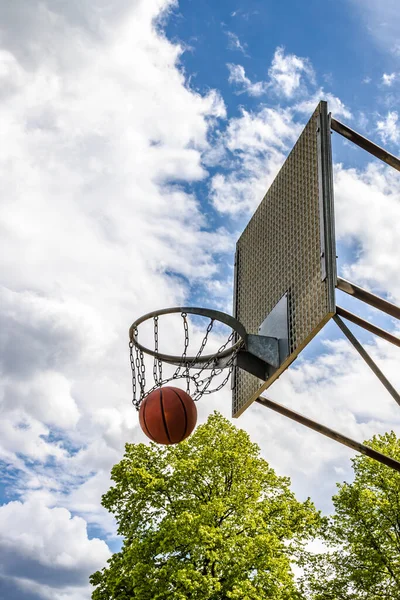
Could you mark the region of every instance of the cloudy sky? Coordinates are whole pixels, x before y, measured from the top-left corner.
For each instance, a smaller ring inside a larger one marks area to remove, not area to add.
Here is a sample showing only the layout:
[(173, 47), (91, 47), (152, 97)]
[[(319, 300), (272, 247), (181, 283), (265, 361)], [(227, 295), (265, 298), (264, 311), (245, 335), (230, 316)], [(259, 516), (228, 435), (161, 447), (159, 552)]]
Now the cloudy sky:
[[(395, 154), (399, 153), (400, 125), (397, 109), (400, 97), (400, 14), (397, 0), (311, 0), (307, 2), (262, 0), (203, 2), (187, 0), (0, 0), (0, 343), (1, 353), (0, 412), (0, 598), (10, 600), (88, 600), (91, 593), (87, 577), (120, 547), (113, 519), (100, 505), (101, 494), (110, 487), (109, 470), (122, 456), (125, 442), (144, 441), (132, 404), (127, 331), (134, 318), (159, 307), (193, 303), (231, 311), (233, 254), (235, 243), (320, 98), (326, 99), (334, 115)], [(339, 273), (396, 302), (400, 302), (400, 175), (333, 135)], [(399, 433), (399, 408), (331, 324), (270, 391), (270, 396), (361, 441), (391, 429)], [(238, 421), (260, 445), (264, 456), (280, 474), (289, 475), (299, 500), (311, 496), (321, 511), (329, 512), (336, 481), (351, 480), (351, 451), (255, 405)], [(400, 388), (399, 349), (356, 331), (387, 376)], [(226, 389), (198, 404), (200, 422), (215, 408), (230, 417), (230, 391)], [(350, 298), (339, 302), (395, 333), (397, 324), (365, 307), (355, 307)]]

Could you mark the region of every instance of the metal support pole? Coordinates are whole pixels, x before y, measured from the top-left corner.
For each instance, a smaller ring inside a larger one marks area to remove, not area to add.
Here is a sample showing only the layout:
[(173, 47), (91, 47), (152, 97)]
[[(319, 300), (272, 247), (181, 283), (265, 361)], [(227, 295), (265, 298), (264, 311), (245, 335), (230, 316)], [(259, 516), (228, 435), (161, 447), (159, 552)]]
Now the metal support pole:
[(400, 320), (400, 307), (397, 306), (348, 281), (338, 277), (337, 282), (337, 288), (342, 291), (390, 315), (391, 316)]
[(348, 339), (368, 365), (384, 386), (400, 406), (400, 396), (398, 393), (388, 380), (369, 355), (360, 343), (355, 337), (339, 316), (336, 313), (333, 317), (336, 323)]
[(400, 171), (400, 159), (396, 157), (350, 128), (346, 125), (333, 118), (331, 120), (331, 129), (335, 131), (347, 139), (381, 160), (390, 166)]
[(281, 414), (317, 432), (373, 459), (399, 472), (400, 472), (400, 462), (377, 451), (346, 436), (312, 420), (307, 417), (269, 399), (261, 396), (255, 401), (256, 402)]
[(400, 339), (392, 334), (382, 329), (354, 314), (344, 309), (339, 306), (336, 306), (336, 311), (337, 315), (346, 319), (389, 342), (399, 347), (400, 347)]

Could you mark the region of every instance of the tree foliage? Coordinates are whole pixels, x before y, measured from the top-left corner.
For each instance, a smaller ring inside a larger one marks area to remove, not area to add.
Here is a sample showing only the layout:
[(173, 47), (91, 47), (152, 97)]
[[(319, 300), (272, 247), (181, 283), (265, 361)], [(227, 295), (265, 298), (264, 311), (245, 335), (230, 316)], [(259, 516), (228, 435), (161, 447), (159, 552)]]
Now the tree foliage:
[(290, 566), (319, 522), (319, 516), (310, 501), (299, 503), (290, 490), (288, 479), (277, 475), (260, 456), (259, 446), (252, 443), (245, 432), (237, 429), (219, 414), (214, 412), (205, 425), (199, 426), (189, 439), (176, 446), (127, 444), (124, 457), (112, 470), (112, 478), (115, 484), (103, 497), (102, 504), (116, 516), (119, 534), (124, 537), (122, 550), (111, 557), (107, 567), (91, 575), (91, 583), (96, 587), (92, 596), (93, 600), (195, 600), (259, 600), (263, 599), (292, 600), (299, 598)]
[[(338, 484), (338, 494), (333, 498), (335, 513), (327, 522), (324, 538), (329, 548), (329, 553), (315, 555), (309, 554), (305, 563), (305, 576), (303, 584), (307, 597), (318, 600), (400, 600), (400, 473), (364, 456), (359, 456), (353, 460), (355, 479), (353, 483)], [(400, 441), (393, 432), (381, 436), (375, 436), (367, 445), (400, 461)]]

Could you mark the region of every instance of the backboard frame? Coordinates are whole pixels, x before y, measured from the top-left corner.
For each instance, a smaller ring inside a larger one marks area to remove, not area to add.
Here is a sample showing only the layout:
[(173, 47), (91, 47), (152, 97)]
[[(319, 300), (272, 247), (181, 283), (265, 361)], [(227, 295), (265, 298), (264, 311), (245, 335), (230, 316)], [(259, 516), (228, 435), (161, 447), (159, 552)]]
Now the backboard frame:
[[(277, 368), (268, 368), (268, 378), (262, 381), (236, 367), (232, 383), (233, 392), (232, 416), (238, 417), (283, 373), (310, 341), (335, 314), (336, 262), (333, 193), (333, 178), (330, 116), (326, 102), (321, 100), (312, 116), (237, 243), (234, 280), (234, 316), (243, 323), (249, 333), (259, 333), (260, 326), (274, 308), (271, 304), (263, 315), (257, 307), (259, 322), (255, 324), (246, 317), (246, 308), (242, 308), (247, 294), (249, 303), (257, 304), (257, 293), (265, 291), (262, 286), (277, 285), (271, 278), (275, 277), (268, 253), (276, 257), (281, 240), (279, 236), (280, 228), (290, 235), (290, 223), (286, 228), (286, 223), (292, 219), (298, 235), (297, 219), (303, 220), (305, 215), (311, 214), (315, 222), (307, 231), (306, 248), (311, 247), (312, 260), (307, 253), (307, 259), (312, 268), (313, 285), (318, 287), (315, 297), (320, 310), (314, 315), (306, 315), (308, 329), (304, 327), (298, 342), (292, 343), (290, 351)], [(308, 293), (306, 284), (300, 292), (291, 290), (286, 277), (282, 283), (281, 296), (288, 295), (288, 326), (292, 339), (296, 324), (295, 314), (304, 296)], [(255, 289), (249, 289), (249, 264), (260, 272), (255, 277)], [(270, 207), (272, 212), (269, 229), (264, 226), (263, 216)], [(247, 269), (245, 276), (241, 263), (244, 252)], [(283, 240), (281, 246), (290, 252), (290, 242)], [(254, 239), (263, 246), (264, 255), (260, 254)], [(247, 292), (241, 291), (241, 283), (246, 280)], [(312, 298), (308, 298), (308, 310), (312, 313)], [(302, 248), (301, 243), (296, 239), (293, 248)], [(278, 200), (286, 203), (281, 212)], [(293, 181), (287, 179), (291, 174), (296, 176)], [(286, 197), (281, 190), (289, 190)], [(241, 302), (237, 301), (242, 293)], [(319, 276), (319, 285), (315, 280)]]

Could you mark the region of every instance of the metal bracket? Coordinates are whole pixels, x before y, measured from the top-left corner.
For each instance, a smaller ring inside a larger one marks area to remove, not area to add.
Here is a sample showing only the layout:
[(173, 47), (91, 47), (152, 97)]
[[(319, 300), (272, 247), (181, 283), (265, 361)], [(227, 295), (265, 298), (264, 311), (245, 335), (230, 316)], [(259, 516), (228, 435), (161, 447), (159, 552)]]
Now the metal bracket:
[(269, 377), (268, 369), (268, 365), (262, 360), (256, 356), (244, 350), (240, 350), (236, 357), (236, 366), (260, 379), (265, 381)]
[(286, 292), (277, 303), (267, 316), (259, 328), (259, 336), (266, 338), (276, 338), (278, 342), (279, 353), (278, 364), (270, 363), (271, 367), (278, 368), (289, 355), (289, 326), (288, 322), (289, 318), (288, 303), (288, 292)]
[(269, 376), (269, 370), (271, 366), (277, 368), (279, 365), (279, 343), (277, 338), (251, 334), (247, 334), (246, 350), (240, 350), (237, 355), (237, 366), (244, 370), (265, 381)]
[(334, 190), (332, 166), (332, 157), (330, 127), (331, 115), (327, 113), (327, 102), (321, 102), (317, 123), (318, 176), (319, 188), (320, 237), (321, 281), (327, 281), (328, 291), (329, 312), (334, 312), (334, 300), (335, 296), (334, 289), (336, 281), (336, 255), (334, 221), (334, 205), (333, 198)]
[(285, 293), (265, 319), (259, 328), (259, 334), (247, 334), (245, 350), (240, 350), (237, 356), (237, 366), (244, 370), (265, 381), (283, 362), (287, 357), (289, 353), (288, 328), (288, 293)]
[(248, 334), (246, 348), (249, 353), (259, 358), (268, 364), (276, 368), (278, 368), (280, 364), (279, 347), (279, 342), (277, 338), (268, 336)]

